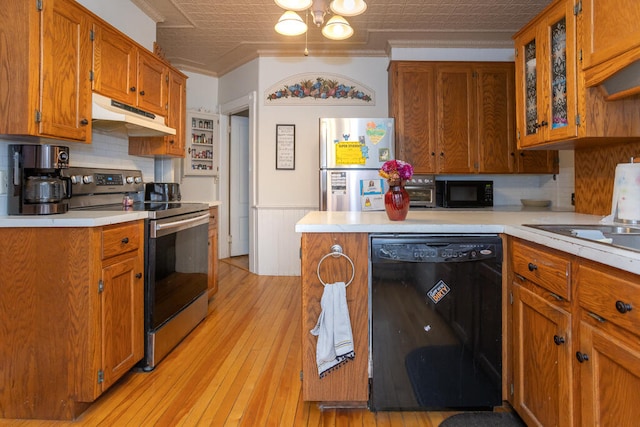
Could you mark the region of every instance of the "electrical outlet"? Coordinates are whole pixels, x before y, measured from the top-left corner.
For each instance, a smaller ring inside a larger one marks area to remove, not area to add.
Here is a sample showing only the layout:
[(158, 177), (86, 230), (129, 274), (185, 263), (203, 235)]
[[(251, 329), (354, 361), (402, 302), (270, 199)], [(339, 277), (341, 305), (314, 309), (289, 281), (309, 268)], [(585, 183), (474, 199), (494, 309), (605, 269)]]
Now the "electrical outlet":
[(3, 195), (7, 194), (8, 190), (7, 171), (5, 170), (0, 170), (0, 195)]
[(571, 205), (574, 206), (575, 206), (575, 193), (571, 193)]

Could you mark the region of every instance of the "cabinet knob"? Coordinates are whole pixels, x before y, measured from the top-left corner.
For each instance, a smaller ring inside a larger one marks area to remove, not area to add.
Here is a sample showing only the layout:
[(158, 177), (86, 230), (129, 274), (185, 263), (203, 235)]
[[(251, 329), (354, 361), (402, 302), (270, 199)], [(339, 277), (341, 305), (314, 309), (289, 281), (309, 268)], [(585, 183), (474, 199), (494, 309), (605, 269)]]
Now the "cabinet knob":
[(435, 152), (431, 152), (431, 156), (435, 156)]
[(625, 303), (622, 301), (616, 301), (616, 307), (617, 311), (623, 314), (628, 312), (632, 310), (632, 306), (629, 304)]
[(146, 95), (145, 94), (145, 91), (143, 90), (138, 93), (142, 96)]
[(88, 119), (84, 118), (80, 121), (80, 124), (84, 126), (88, 125), (89, 122)]
[(133, 92), (137, 91), (136, 90), (136, 87), (134, 86), (135, 87), (130, 87), (130, 91)]
[(170, 141), (169, 139), (169, 144), (174, 144), (174, 140), (172, 138)]
[(554, 342), (556, 345), (560, 345), (565, 343), (565, 341), (564, 337), (558, 336), (559, 335), (554, 335)]
[(440, 152), (440, 157), (444, 157), (445, 153), (444, 155), (444, 152)]
[(589, 359), (588, 355), (579, 351), (577, 352), (576, 353), (576, 357), (578, 361), (578, 362), (582, 363), (589, 360)]
[(130, 243), (129, 242), (129, 241), (128, 237), (126, 237), (122, 239), (121, 242), (121, 243), (126, 244)]
[(141, 274), (140, 272), (136, 274), (135, 277), (138, 279), (142, 278), (142, 272)]
[(529, 263), (528, 266), (528, 270), (533, 272), (533, 271), (537, 270), (538, 266), (532, 263)]

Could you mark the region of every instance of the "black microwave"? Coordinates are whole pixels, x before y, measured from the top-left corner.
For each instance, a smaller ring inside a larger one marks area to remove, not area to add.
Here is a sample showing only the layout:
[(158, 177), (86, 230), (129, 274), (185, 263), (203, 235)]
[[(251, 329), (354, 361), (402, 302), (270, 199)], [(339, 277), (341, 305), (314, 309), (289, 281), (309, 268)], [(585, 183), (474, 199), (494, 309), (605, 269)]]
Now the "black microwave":
[(442, 181), (436, 181), (436, 202), (437, 206), (449, 208), (462, 208), (493, 207), (493, 181), (472, 181), (466, 180), (456, 181), (444, 180)]

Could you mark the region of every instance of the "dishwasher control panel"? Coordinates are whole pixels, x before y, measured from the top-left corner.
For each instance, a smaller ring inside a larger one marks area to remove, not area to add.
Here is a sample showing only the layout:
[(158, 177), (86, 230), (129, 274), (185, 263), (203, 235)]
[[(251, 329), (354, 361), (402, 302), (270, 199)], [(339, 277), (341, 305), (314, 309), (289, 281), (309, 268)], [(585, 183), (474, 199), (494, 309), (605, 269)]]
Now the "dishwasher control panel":
[(485, 260), (501, 256), (500, 243), (485, 238), (484, 241), (478, 241), (477, 237), (464, 239), (464, 236), (430, 236), (405, 238), (399, 237), (382, 236), (371, 238), (371, 262), (393, 261), (402, 262), (464, 262)]

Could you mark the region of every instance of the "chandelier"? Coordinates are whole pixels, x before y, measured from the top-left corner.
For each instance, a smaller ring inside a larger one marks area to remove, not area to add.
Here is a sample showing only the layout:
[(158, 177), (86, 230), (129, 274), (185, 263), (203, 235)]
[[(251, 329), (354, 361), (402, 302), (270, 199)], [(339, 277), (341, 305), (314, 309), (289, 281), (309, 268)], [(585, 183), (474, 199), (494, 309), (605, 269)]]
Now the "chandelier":
[[(367, 6), (364, 0), (332, 0), (327, 8), (327, 0), (274, 0), (277, 5), (286, 10), (275, 25), (275, 31), (283, 35), (296, 36), (307, 32), (307, 25), (297, 12), (306, 11), (306, 14), (311, 14), (313, 22), (317, 27), (322, 27), (322, 34), (326, 37), (333, 40), (343, 40), (353, 36), (354, 30), (343, 16), (355, 16), (361, 14), (366, 10)], [(329, 10), (334, 14), (325, 24), (324, 19)]]

